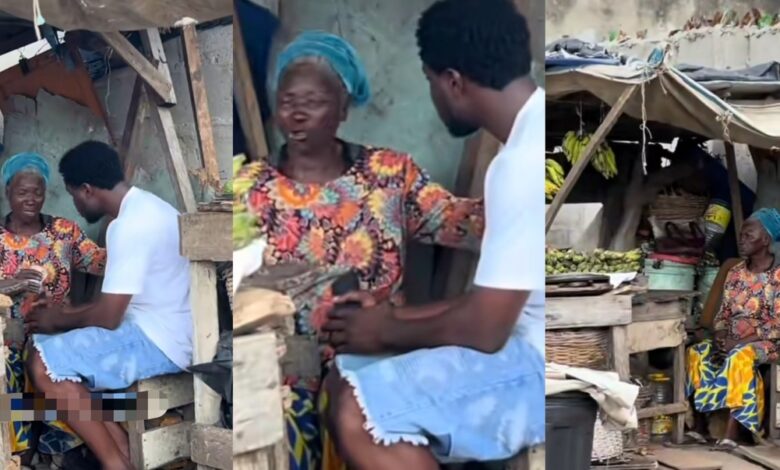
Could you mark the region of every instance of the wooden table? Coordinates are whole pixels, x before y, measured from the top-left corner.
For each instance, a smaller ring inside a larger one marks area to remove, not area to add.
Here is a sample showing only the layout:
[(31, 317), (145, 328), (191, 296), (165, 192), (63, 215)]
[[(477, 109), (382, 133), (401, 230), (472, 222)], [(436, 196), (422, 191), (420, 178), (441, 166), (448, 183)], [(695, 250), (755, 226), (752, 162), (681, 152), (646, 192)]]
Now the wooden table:
[[(191, 304), (194, 330), (193, 339), (193, 364), (211, 362), (215, 355), (220, 332), (219, 328), (217, 286), (218, 278), (217, 263), (221, 262), (232, 261), (232, 213), (224, 209), (182, 214), (180, 220), (181, 254), (191, 261)], [(220, 413), (220, 397), (199, 378), (194, 379), (195, 422), (191, 438), (191, 459), (197, 464), (199, 470), (214, 468), (225, 469), (232, 469), (232, 440), (230, 431), (213, 425), (219, 421)], [(214, 449), (206, 453), (207, 449)]]
[(639, 410), (638, 415), (640, 419), (664, 415), (674, 415), (673, 441), (680, 443), (683, 438), (687, 401), (685, 395), (685, 332), (684, 323), (692, 308), (694, 294), (687, 292), (650, 292), (645, 294), (625, 295), (608, 294), (590, 297), (570, 297), (548, 298), (546, 302), (546, 326), (547, 330), (579, 328), (608, 328), (610, 339), (610, 367), (624, 380), (630, 379), (629, 355), (661, 348), (674, 348), (673, 403)]

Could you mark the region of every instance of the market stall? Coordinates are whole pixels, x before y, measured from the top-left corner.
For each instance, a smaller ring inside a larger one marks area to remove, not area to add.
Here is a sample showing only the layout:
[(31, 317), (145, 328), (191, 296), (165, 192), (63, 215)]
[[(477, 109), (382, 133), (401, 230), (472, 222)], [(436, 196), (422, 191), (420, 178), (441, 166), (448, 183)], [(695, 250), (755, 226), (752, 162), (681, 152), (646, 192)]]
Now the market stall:
[[(654, 50), (647, 62), (611, 56), (605, 49), (584, 57), (566, 52), (568, 39), (548, 48), (546, 84), (548, 101), (546, 194), (550, 202), (547, 213), (547, 361), (591, 369), (616, 371), (621, 379), (641, 385), (636, 404), (638, 429), (625, 433), (622, 445), (612, 445), (606, 453), (597, 422), (592, 457), (615, 464), (626, 449), (647, 446), (649, 441), (682, 443), (688, 402), (685, 393), (685, 347), (698, 328), (699, 316), (720, 262), (714, 254), (732, 220), (737, 234), (744, 217), (733, 143), (744, 143), (758, 149), (771, 149), (780, 145), (779, 108), (776, 102), (729, 103), (669, 64), (662, 49)], [(730, 204), (686, 189), (691, 185), (679, 184), (681, 151), (670, 150), (684, 140), (702, 143), (711, 140), (725, 140)], [(773, 384), (772, 423), (776, 423), (777, 398)], [(777, 436), (777, 427), (769, 435)]]

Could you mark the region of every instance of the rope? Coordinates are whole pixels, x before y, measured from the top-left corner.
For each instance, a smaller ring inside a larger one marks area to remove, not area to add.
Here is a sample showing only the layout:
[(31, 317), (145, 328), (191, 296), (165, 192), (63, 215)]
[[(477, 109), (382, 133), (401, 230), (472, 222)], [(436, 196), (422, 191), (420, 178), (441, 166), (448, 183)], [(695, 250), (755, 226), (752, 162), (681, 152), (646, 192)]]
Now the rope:
[(715, 119), (722, 124), (723, 130), (724, 141), (731, 143), (730, 131), (729, 128), (733, 117), (733, 113), (729, 110), (727, 110), (720, 115)]
[(33, 0), (32, 6), (33, 14), (33, 24), (37, 39), (39, 42), (42, 38), (40, 28), (41, 25), (45, 24), (45, 21), (43, 17), (41, 12), (39, 0)]

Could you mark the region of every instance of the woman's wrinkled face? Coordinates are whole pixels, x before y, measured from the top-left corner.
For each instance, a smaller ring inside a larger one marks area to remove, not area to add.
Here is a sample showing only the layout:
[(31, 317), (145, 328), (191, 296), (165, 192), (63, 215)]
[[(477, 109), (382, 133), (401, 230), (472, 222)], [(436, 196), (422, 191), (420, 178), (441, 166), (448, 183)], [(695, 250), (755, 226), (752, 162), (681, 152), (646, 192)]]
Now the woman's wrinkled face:
[(759, 253), (763, 250), (767, 250), (771, 246), (771, 241), (769, 235), (766, 230), (760, 222), (754, 219), (749, 219), (744, 222), (741, 230), (738, 242), (738, 248), (740, 256), (745, 257), (752, 256)]
[(335, 74), (328, 71), (323, 64), (304, 62), (290, 67), (284, 74), (278, 88), (276, 98), (276, 122), (291, 149), (302, 150), (314, 150), (333, 141), (336, 137), (339, 126), (347, 117), (345, 93)]
[(30, 172), (23, 172), (14, 176), (7, 188), (6, 192), (12, 212), (23, 219), (31, 221), (39, 218), (45, 199), (46, 186), (43, 177), (36, 173)]

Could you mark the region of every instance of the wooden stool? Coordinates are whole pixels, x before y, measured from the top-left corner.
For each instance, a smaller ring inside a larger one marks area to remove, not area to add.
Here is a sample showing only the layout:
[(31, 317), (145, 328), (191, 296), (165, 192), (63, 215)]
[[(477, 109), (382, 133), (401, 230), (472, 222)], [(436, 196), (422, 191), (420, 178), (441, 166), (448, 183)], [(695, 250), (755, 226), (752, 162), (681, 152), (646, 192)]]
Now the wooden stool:
[[(193, 408), (194, 398), (193, 377), (189, 372), (155, 377), (138, 382), (123, 392), (148, 392), (151, 397), (163, 396), (166, 402), (162, 407), (159, 403), (150, 403), (148, 419), (127, 422), (131, 461), (132, 465), (139, 470), (153, 469), (190, 456), (190, 443), (189, 438), (194, 413)], [(164, 416), (167, 411), (185, 406), (185, 421), (174, 425), (166, 426), (155, 426), (154, 420)]]

